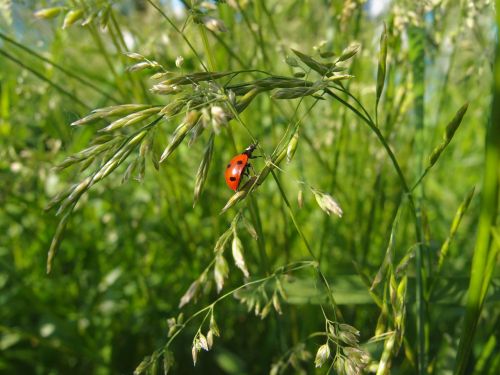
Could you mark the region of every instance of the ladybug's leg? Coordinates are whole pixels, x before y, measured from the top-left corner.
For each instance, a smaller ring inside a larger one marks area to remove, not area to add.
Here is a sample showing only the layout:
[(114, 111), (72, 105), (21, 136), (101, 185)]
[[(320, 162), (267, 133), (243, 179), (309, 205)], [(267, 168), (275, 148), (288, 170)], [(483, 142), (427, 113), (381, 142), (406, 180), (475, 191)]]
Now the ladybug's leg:
[(251, 167), (251, 165), (249, 162), (245, 167), (244, 172), (243, 170), (243, 175), (248, 177), (250, 176), (249, 173), (249, 167)]
[(248, 163), (246, 168), (247, 176), (248, 174), (248, 170), (251, 169), (254, 176), (255, 174), (256, 176), (256, 172), (255, 169), (254, 169), (252, 164)]

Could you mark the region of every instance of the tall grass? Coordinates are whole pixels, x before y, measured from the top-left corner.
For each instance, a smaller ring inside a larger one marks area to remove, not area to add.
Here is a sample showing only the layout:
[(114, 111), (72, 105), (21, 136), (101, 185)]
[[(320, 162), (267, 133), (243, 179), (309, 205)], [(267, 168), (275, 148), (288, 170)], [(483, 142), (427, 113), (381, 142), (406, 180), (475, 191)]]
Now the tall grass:
[[(226, 3), (181, 2), (182, 13), (176, 15), (170, 5), (149, 0), (143, 3), (75, 2), (7, 5), (1, 19), (1, 152), (0, 227), (6, 238), (0, 245), (0, 288), (5, 309), (1, 309), (0, 370), (8, 372), (155, 373), (170, 371), (177, 373), (398, 373), (495, 372), (500, 366), (494, 330), (479, 318), (498, 321), (496, 280), (498, 180), (497, 104), (490, 105), (489, 59), (493, 54), (493, 8), (488, 2), (438, 2), (416, 9), (411, 3), (392, 4), (378, 16), (364, 2), (230, 1)], [(226, 186), (222, 175), (228, 160), (251, 143), (258, 143), (253, 172), (234, 195)], [(47, 277), (42, 266), (48, 249)], [(482, 114), (494, 109), (489, 121)]]

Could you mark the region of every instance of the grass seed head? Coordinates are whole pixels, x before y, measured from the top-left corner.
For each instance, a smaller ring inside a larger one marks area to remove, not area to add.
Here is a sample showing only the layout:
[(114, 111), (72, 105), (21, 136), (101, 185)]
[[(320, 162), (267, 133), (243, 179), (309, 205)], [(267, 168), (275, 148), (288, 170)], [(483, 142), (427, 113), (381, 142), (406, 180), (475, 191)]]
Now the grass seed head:
[(56, 17), (66, 8), (62, 7), (49, 7), (51, 8), (46, 8), (39, 10), (34, 13), (34, 16), (39, 19), (51, 19)]
[(122, 53), (129, 58), (133, 59), (134, 60), (143, 60), (145, 59), (143, 55), (139, 54), (140, 53), (126, 51)]
[(234, 194), (229, 199), (226, 204), (221, 210), (221, 214), (225, 212), (230, 208), (237, 204), (240, 201), (246, 197), (248, 193), (248, 190), (243, 189), (238, 191)]
[(213, 314), (211, 315), (210, 324), (210, 331), (213, 332), (214, 335), (218, 337), (220, 336), (220, 332), (218, 326), (216, 322)]
[(173, 353), (169, 350), (168, 350), (164, 353), (163, 358), (163, 363), (164, 373), (165, 375), (169, 373), (174, 364), (174, 358)]
[(175, 59), (175, 64), (177, 68), (181, 68), (184, 62), (184, 58), (181, 56), (177, 56), (176, 61)]
[(155, 61), (143, 61), (128, 67), (127, 70), (130, 72), (134, 72), (141, 71), (145, 69), (155, 69), (160, 67), (160, 64)]
[(216, 134), (219, 134), (222, 126), (226, 125), (230, 116), (226, 114), (223, 108), (219, 106), (213, 106), (210, 108), (210, 112), (212, 121), (212, 125), (213, 129)]
[(179, 308), (181, 308), (192, 300), (197, 294), (199, 290), (200, 284), (199, 280), (195, 280), (190, 286), (183, 296), (182, 296), (179, 304)]
[(337, 374), (340, 375), (345, 374), (344, 369), (344, 358), (341, 356), (336, 356), (334, 364), (335, 369)]
[(192, 110), (186, 116), (184, 121), (177, 127), (173, 134), (169, 144), (168, 144), (160, 158), (160, 163), (167, 159), (172, 153), (180, 144), (183, 140), (188, 132), (195, 126), (201, 116), (201, 112)]
[(243, 273), (246, 278), (249, 277), (249, 273), (244, 259), (243, 252), (243, 247), (241, 241), (238, 236), (237, 237), (236, 232), (233, 237), (232, 246), (232, 253), (235, 264)]
[(195, 341), (192, 346), (192, 354), (193, 366), (197, 366), (196, 365), (199, 349), (197, 347), (197, 342)]
[(155, 85), (149, 90), (154, 94), (163, 95), (167, 95), (176, 94), (182, 91), (182, 87), (175, 85), (168, 85), (161, 83)]
[(222, 290), (224, 285), (224, 281), (227, 277), (229, 273), (229, 268), (226, 259), (219, 253), (216, 257), (215, 265), (214, 270), (214, 277), (216, 284), (218, 294)]
[(209, 346), (206, 337), (201, 333), (199, 333), (198, 337), (200, 348), (206, 351), (210, 350), (209, 349)]
[(328, 343), (325, 343), (319, 348), (316, 354), (315, 361), (315, 367), (317, 368), (322, 366), (328, 359), (330, 355), (330, 349)]
[(342, 217), (343, 213), (342, 209), (332, 196), (324, 193), (316, 189), (311, 188), (311, 192), (312, 191), (320, 208), (329, 215), (332, 213), (338, 216), (338, 217)]
[[(196, 176), (194, 194), (194, 200), (193, 207), (199, 199), (205, 182), (207, 178), (208, 173), (213, 154), (214, 140), (215, 139), (214, 134), (212, 134), (205, 149), (204, 153), (203, 158), (199, 166)], [(201, 124), (197, 125), (200, 126)]]
[(73, 25), (74, 24), (84, 16), (84, 13), (82, 9), (78, 9), (74, 10), (70, 10), (65, 16), (62, 28), (65, 29)]
[(297, 146), (298, 144), (299, 134), (299, 130), (297, 130), (292, 137), (288, 145), (287, 150), (287, 162), (290, 163), (296, 151)]
[(214, 335), (212, 330), (208, 330), (206, 338), (208, 349), (211, 349), (213, 345), (213, 337)]
[(183, 108), (186, 104), (186, 100), (184, 100), (177, 99), (163, 107), (159, 113), (160, 115), (164, 115), (164, 117), (169, 118), (178, 114)]
[(222, 20), (219, 19), (214, 17), (208, 16), (206, 16), (202, 18), (202, 22), (207, 29), (213, 32), (219, 33), (226, 32), (227, 32), (227, 28)]

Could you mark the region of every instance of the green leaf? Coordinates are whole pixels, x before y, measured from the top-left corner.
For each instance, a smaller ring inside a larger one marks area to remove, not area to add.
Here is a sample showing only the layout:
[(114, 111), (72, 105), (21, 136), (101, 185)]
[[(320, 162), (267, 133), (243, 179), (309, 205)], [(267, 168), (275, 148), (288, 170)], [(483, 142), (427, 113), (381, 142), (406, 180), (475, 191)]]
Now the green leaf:
[(457, 112), (454, 117), (447, 126), (445, 132), (442, 143), (435, 148), (431, 154), (429, 158), (428, 165), (428, 169), (432, 167), (437, 161), (444, 150), (451, 141), (456, 131), (461, 123), (466, 112), (468, 108), (468, 103), (465, 103)]
[(474, 194), (475, 187), (473, 187), (459, 207), (456, 213), (451, 226), (449, 234), (442, 246), (439, 252), (438, 269), (438, 273), (442, 268), (443, 262), (448, 252), (450, 244), (454, 237), (458, 229), (460, 223), (462, 219), (465, 214)]
[(468, 108), (468, 103), (465, 103), (457, 112), (454, 117), (447, 126), (443, 137), (443, 141), (439, 145), (435, 147), (428, 159), (427, 167), (414, 185), (411, 189), (413, 191), (416, 187), (423, 179), (438, 160), (442, 153), (451, 141), (456, 131), (460, 125), (466, 112)]
[(376, 105), (378, 108), (378, 104), (384, 87), (385, 78), (386, 74), (387, 47), (387, 30), (384, 22), (384, 27), (380, 39), (380, 47), (378, 65), (377, 77), (376, 96)]
[(391, 266), (391, 270), (393, 268), (394, 256), (394, 252), (395, 238), (399, 222), (400, 215), (398, 210), (392, 224), (390, 236), (384, 259), (381, 265), (379, 270), (376, 275), (370, 289), (372, 292), (381, 281), (386, 271), (388, 266)]
[[(467, 371), (469, 358), (474, 342), (474, 337), (485, 300), (486, 293), (492, 279), (492, 275), (498, 256), (499, 248), (493, 239), (492, 230), (498, 223), (500, 179), (499, 175), (500, 155), (500, 45), (497, 39), (495, 61), (493, 72), (494, 82), (494, 91), (491, 118), (488, 124), (485, 140), (485, 151), (483, 185), (481, 197), (481, 204), (476, 241), (470, 274), (470, 281), (467, 298), (465, 315), (459, 347), (456, 359), (454, 375), (462, 375)], [(500, 26), (500, 13), (497, 11), (496, 20), (497, 27)], [(496, 5), (500, 6), (500, 0), (496, 0)]]

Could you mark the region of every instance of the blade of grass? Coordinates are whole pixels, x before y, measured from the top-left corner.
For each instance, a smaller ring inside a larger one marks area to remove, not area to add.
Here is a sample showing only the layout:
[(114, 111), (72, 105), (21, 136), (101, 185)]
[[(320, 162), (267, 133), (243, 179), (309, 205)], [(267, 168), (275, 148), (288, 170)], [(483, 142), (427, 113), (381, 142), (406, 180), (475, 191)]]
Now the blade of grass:
[[(425, 111), (424, 107), (425, 85), (425, 29), (421, 26), (414, 25), (410, 29), (410, 49), (409, 53), (412, 66), (414, 101), (414, 110), (416, 133), (416, 152), (418, 160), (417, 169), (418, 176), (423, 174), (423, 158), (425, 146), (424, 131), (424, 119)], [(424, 258), (426, 255), (426, 246), (422, 241), (417, 248), (415, 254), (416, 266), (416, 324), (418, 363), (418, 374), (424, 374), (427, 370), (430, 329), (426, 309), (427, 304), (425, 300), (425, 276), (427, 273), (425, 269)], [(416, 230), (421, 233), (423, 232), (422, 216), (422, 208), (424, 196), (424, 188), (422, 184), (415, 194), (416, 212)], [(418, 5), (417, 10), (419, 21), (423, 23), (423, 7)]]
[(376, 123), (378, 123), (378, 107), (385, 81), (386, 72), (387, 50), (387, 28), (384, 22), (383, 31), (380, 38), (380, 45), (377, 76), (376, 92), (376, 96), (375, 115)]
[[(478, 230), (472, 263), (470, 282), (467, 297), (465, 316), (456, 359), (454, 374), (461, 375), (466, 372), (478, 322), (484, 302), (486, 292), (491, 281), (491, 274), (498, 255), (499, 246), (494, 241), (492, 237), (492, 229), (496, 224), (496, 219), (498, 214), (500, 179), (498, 168), (500, 164), (500, 44), (497, 40), (493, 74), (494, 78), (494, 91), (491, 118), (488, 122), (485, 143), (485, 153), (483, 185)], [(500, 26), (500, 12), (496, 12), (496, 19), (497, 27)], [(500, 7), (500, 0), (496, 0), (496, 6)]]
[(47, 83), (63, 94), (67, 96), (88, 110), (90, 110), (91, 107), (86, 104), (74, 95), (59, 85), (53, 82), (48, 78), (39, 72), (30, 67), (15, 57), (1, 49), (0, 50), (0, 54), (5, 56), (7, 58), (23, 68), (29, 71), (40, 79)]
[(1, 38), (10, 43), (25, 51), (31, 55), (49, 64), (55, 68), (62, 72), (68, 76), (73, 78), (81, 83), (86, 86), (101, 94), (107, 98), (117, 103), (119, 102), (118, 99), (109, 94), (95, 85), (91, 82), (85, 79), (69, 70), (54, 62), (22, 44), (19, 43), (13, 39), (1, 32), (0, 33), (0, 38)]

